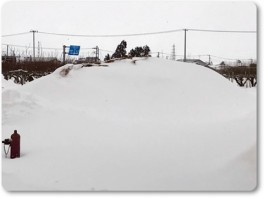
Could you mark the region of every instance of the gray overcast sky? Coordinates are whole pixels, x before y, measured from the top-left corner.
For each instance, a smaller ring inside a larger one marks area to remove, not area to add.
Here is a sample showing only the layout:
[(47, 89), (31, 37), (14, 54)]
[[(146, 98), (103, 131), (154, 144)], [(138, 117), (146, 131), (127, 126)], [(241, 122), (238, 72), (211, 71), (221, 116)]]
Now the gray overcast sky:
[[(216, 2), (212, 1), (208, 2), (168, 1), (82, 1), (29, 1), (11, 2), (7, 1), (1, 8), (2, 35), (12, 34), (29, 31), (32, 29), (42, 32), (48, 32), (68, 34), (97, 35), (130, 34), (134, 33), (153, 32), (187, 28), (192, 29), (229, 30), (242, 30), (257, 31), (257, 7), (251, 2)], [(126, 40), (128, 44), (127, 51), (137, 46), (149, 45), (152, 52), (158, 52), (172, 53), (172, 44), (175, 44), (176, 50), (176, 55), (183, 55), (184, 31), (165, 34), (127, 37), (101, 38), (91, 38), (49, 35), (36, 33), (36, 42), (40, 41), (42, 47), (62, 48), (62, 45), (80, 45), (81, 49), (99, 46), (99, 48), (114, 51), (116, 47), (122, 40)], [(252, 58), (256, 59), (256, 33), (251, 34), (199, 32), (189, 31), (187, 34), (187, 55), (208, 54), (222, 57), (243, 59)], [(2, 44), (9, 44), (28, 46), (32, 46), (32, 34), (8, 37), (2, 37)], [(81, 56), (88, 51), (82, 50)], [(2, 45), (2, 50), (6, 49)]]

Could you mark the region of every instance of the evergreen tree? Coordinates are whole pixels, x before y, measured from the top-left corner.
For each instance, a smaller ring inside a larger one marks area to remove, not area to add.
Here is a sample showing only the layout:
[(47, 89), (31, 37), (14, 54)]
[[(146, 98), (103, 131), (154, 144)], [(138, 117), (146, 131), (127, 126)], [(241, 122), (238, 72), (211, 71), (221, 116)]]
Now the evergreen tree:
[(131, 57), (135, 57), (136, 53), (134, 49), (131, 49), (129, 53), (130, 58)]
[(225, 66), (226, 65), (224, 61), (223, 60), (220, 64), (221, 66)]
[(121, 58), (126, 57), (126, 51), (127, 43), (124, 39), (117, 47), (115, 52), (112, 56), (111, 58)]
[(107, 54), (104, 59), (104, 61), (109, 61), (110, 60), (110, 56), (111, 55)]
[(150, 49), (149, 46), (145, 45), (143, 48), (144, 55), (145, 57), (149, 56)]
[(135, 49), (136, 53), (136, 57), (142, 57), (143, 53), (143, 48), (141, 47), (136, 47)]
[(149, 56), (150, 48), (146, 45), (142, 47), (136, 47), (135, 49), (131, 49), (129, 53), (130, 56), (133, 57), (147, 57)]

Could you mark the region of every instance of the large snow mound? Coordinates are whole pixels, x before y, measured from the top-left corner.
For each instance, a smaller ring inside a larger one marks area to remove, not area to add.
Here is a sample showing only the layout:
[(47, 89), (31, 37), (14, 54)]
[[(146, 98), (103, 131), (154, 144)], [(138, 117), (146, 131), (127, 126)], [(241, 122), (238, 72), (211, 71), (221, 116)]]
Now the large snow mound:
[(1, 86), (2, 84), (2, 91), (4, 89), (8, 89), (16, 87), (21, 86), (21, 85), (14, 83), (13, 80), (6, 80), (2, 74), (1, 84), (2, 82)]
[(3, 116), (2, 120), (3, 138), (9, 137), (16, 128), (22, 137), (21, 158), (13, 160), (3, 157), (3, 185), (8, 190), (106, 190), (113, 191), (128, 190), (144, 191), (205, 190), (253, 190), (256, 184), (256, 94), (239, 88), (217, 73), (207, 68), (193, 64), (150, 58), (133, 61), (129, 59), (108, 63), (108, 67), (95, 66), (91, 67), (82, 67), (82, 65), (65, 65), (51, 74), (14, 89), (4, 89), (2, 93)]

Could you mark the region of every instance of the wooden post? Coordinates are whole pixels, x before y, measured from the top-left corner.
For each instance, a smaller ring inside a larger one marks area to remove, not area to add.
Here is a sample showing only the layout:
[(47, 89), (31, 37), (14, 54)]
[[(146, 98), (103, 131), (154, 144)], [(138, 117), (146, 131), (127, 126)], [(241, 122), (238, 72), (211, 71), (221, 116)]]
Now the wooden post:
[(184, 29), (184, 33), (185, 31), (184, 36), (184, 62), (186, 62), (186, 33), (187, 29)]
[(66, 47), (67, 46), (63, 45), (63, 65), (65, 65), (65, 59), (66, 51)]

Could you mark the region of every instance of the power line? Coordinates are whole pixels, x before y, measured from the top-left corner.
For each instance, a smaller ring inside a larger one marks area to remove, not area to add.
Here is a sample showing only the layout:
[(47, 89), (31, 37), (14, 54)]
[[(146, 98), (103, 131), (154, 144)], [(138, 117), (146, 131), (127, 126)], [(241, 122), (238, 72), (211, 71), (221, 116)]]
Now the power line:
[(256, 33), (256, 31), (242, 31), (224, 30), (215, 30), (197, 29), (176, 29), (174, 30), (161, 31), (155, 32), (142, 33), (126, 34), (108, 35), (89, 35), (71, 34), (54, 33), (50, 32), (39, 32), (39, 33), (52, 35), (63, 36), (68, 36), (85, 37), (116, 37), (133, 36), (141, 36), (148, 35), (163, 34), (176, 32), (183, 31), (195, 31), (210, 32), (214, 32), (231, 33)]
[(221, 57), (213, 55), (210, 56), (220, 59), (231, 60), (252, 60), (250, 59), (242, 59), (236, 58), (238, 59), (229, 58)]
[(61, 36), (68, 36), (85, 37), (116, 37), (133, 36), (138, 36), (151, 35), (160, 34), (171, 33), (175, 32), (182, 31), (182, 29), (177, 29), (175, 30), (162, 31), (156, 32), (141, 33), (127, 34), (111, 35), (88, 35), (72, 34), (65, 34), (59, 33), (43, 32), (39, 31), (39, 33), (44, 34), (54, 35)]
[(91, 49), (95, 49), (93, 48), (81, 48), (80, 49), (84, 50)]
[(21, 32), (23, 33), (18, 33), (5, 35), (2, 35), (2, 37), (6, 37), (15, 36), (21, 35), (28, 34), (31, 32)]
[[(133, 36), (141, 36), (148, 35), (163, 34), (176, 32), (183, 31), (193, 31), (208, 32), (212, 32), (231, 33), (256, 33), (256, 31), (246, 31), (242, 30), (238, 31), (234, 30), (217, 30), (199, 29), (174, 29), (176, 30), (172, 30), (153, 32), (138, 33), (128, 34), (122, 34), (104, 35), (105, 34), (99, 35), (91, 35), (73, 34), (66, 34), (60, 33), (44, 32), (40, 31), (37, 33), (44, 34), (54, 35), (61, 36), (68, 36), (85, 37), (114, 37)], [(32, 31), (30, 32), (25, 32), (12, 34), (2, 35), (2, 37), (4, 37), (17, 36), (31, 33)]]
[[(26, 46), (20, 45), (7, 44), (3, 44), (1, 45), (16, 47), (23, 48), (32, 48), (33, 50), (33, 47), (28, 46), (30, 47), (28, 47), (25, 45)], [(54, 48), (44, 47), (40, 47), (43, 49), (47, 49), (58, 50), (62, 50), (62, 48)]]
[[(33, 47), (29, 47), (31, 46), (27, 47), (25, 44), (25, 46), (21, 45), (7, 44), (3, 44), (1, 45), (16, 47), (23, 48), (29, 48), (33, 49)], [(58, 48), (46, 47), (41, 47), (41, 49), (45, 49), (56, 50), (62, 50), (62, 48)], [(83, 50), (94, 49), (92, 48), (80, 48)], [(105, 51), (107, 51), (106, 49)]]
[(100, 51), (111, 52), (109, 53), (114, 53), (114, 51), (107, 50), (103, 49), (100, 48)]

